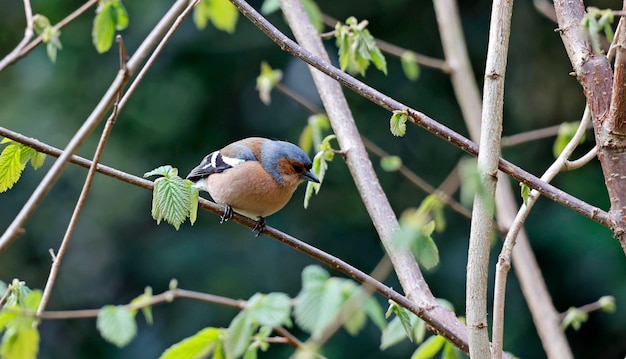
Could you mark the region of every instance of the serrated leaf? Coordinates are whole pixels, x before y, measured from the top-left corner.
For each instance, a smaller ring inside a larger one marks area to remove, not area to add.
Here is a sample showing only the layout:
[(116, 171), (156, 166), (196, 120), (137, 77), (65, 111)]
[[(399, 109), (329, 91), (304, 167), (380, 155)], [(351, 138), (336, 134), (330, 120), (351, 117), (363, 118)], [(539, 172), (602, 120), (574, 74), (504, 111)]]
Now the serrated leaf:
[(381, 339), (380, 349), (384, 350), (399, 343), (408, 337), (404, 328), (401, 322), (399, 317), (394, 317), (389, 323), (386, 328), (382, 330)]
[(201, 0), (194, 10), (193, 18), (197, 28), (201, 30), (205, 28), (209, 21), (211, 22), (216, 29), (232, 33), (234, 32), (238, 19), (239, 13), (236, 7), (227, 0)]
[(296, 299), (294, 310), (295, 319), (299, 326), (310, 333), (314, 336), (320, 333), (337, 316), (344, 301), (343, 291), (343, 287), (341, 282), (335, 278), (329, 278), (328, 273), (317, 266), (308, 266), (303, 272), (302, 277), (303, 287)]
[(375, 39), (365, 27), (368, 23), (365, 21), (359, 22), (353, 17), (349, 17), (346, 21), (345, 25), (340, 22), (337, 23), (335, 30), (336, 43), (338, 47), (339, 60), (341, 69), (350, 73), (360, 73), (363, 77), (371, 61), (380, 70), (386, 74), (387, 70), (386, 61), (383, 55), (375, 44)]
[(44, 164), (46, 156), (44, 153), (39, 152), (35, 152), (31, 158), (30, 159), (31, 166), (36, 170), (38, 169)]
[(282, 325), (291, 326), (290, 313), (291, 315), (291, 299), (285, 293), (270, 293), (265, 295), (258, 293), (249, 299), (246, 309), (258, 325), (274, 328)]
[(110, 49), (114, 41), (116, 24), (116, 10), (112, 1), (100, 1), (97, 8), (92, 30), (92, 41), (98, 53), (104, 53)]
[(405, 51), (401, 57), (401, 62), (403, 71), (406, 77), (411, 81), (415, 81), (419, 78), (420, 74), (420, 67), (416, 60), (415, 52), (410, 51)]
[(205, 358), (219, 347), (221, 343), (221, 336), (222, 330), (212, 327), (208, 327), (189, 337), (171, 346), (162, 353), (159, 359), (200, 359)]
[(401, 168), (402, 166), (402, 159), (398, 156), (384, 156), (386, 157), (382, 157), (380, 161), (380, 165), (383, 170), (387, 172), (394, 172)]
[(416, 350), (411, 357), (411, 359), (430, 359), (434, 357), (442, 348), (446, 341), (444, 337), (438, 335), (434, 335), (425, 340)]
[(145, 178), (156, 175), (168, 177), (175, 176), (178, 174), (178, 170), (169, 165), (165, 165), (157, 168), (144, 174), (143, 177)]
[(191, 201), (189, 211), (189, 216), (191, 225), (193, 225), (195, 222), (197, 218), (197, 214), (199, 198), (199, 190), (191, 184), (191, 182), (187, 180), (190, 183), (188, 183), (190, 194), (190, 199)]
[(18, 181), (25, 167), (25, 163), (22, 163), (21, 156), (22, 145), (13, 142), (6, 146), (0, 154), (0, 193), (4, 192), (12, 188), (14, 184)]
[(152, 215), (158, 225), (163, 218), (178, 230), (189, 214), (191, 206), (191, 199), (188, 181), (176, 176), (158, 178), (154, 183), (152, 210)]
[(390, 122), (390, 130), (393, 135), (397, 137), (403, 137), (406, 133), (406, 123), (408, 119), (408, 110), (394, 110)]
[(135, 336), (137, 332), (137, 327), (135, 319), (131, 311), (121, 306), (106, 305), (99, 312), (97, 319), (97, 328), (104, 339), (120, 348), (126, 346)]
[(241, 311), (231, 322), (228, 329), (228, 335), (224, 341), (224, 348), (228, 356), (233, 358), (237, 358), (243, 355), (252, 339), (252, 336), (258, 326), (254, 323), (251, 315), (245, 311)]

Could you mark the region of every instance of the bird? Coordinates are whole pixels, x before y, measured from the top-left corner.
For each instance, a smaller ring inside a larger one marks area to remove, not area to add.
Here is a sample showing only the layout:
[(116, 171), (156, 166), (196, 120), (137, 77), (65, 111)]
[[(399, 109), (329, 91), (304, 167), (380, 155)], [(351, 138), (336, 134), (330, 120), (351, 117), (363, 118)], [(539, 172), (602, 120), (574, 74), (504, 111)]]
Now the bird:
[(257, 221), (253, 230), (258, 238), (265, 229), (266, 225), (265, 217), (272, 215), (284, 207), (292, 196), (299, 184), (305, 181), (321, 183), (312, 170), (312, 163), (309, 157), (301, 148), (289, 142), (259, 137), (249, 137), (232, 143), (219, 150), (209, 153), (186, 177), (199, 190), (208, 192), (215, 202), (224, 206), (224, 212), (220, 219), (220, 224), (232, 218), (233, 211)]

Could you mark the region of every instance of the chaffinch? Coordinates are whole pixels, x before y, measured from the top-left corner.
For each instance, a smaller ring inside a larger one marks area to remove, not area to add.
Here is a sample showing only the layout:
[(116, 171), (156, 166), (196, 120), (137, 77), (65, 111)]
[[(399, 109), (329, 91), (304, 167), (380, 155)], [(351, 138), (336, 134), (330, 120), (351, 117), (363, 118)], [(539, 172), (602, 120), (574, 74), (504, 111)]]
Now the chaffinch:
[(208, 192), (215, 202), (226, 206), (220, 224), (231, 219), (234, 211), (252, 219), (256, 219), (257, 223), (253, 230), (258, 238), (265, 228), (265, 218), (283, 208), (289, 200), (299, 184), (305, 180), (319, 183), (319, 179), (311, 172), (312, 163), (309, 157), (297, 146), (289, 142), (273, 140), (259, 137), (250, 137), (230, 144), (220, 150), (208, 154), (186, 177), (199, 189)]

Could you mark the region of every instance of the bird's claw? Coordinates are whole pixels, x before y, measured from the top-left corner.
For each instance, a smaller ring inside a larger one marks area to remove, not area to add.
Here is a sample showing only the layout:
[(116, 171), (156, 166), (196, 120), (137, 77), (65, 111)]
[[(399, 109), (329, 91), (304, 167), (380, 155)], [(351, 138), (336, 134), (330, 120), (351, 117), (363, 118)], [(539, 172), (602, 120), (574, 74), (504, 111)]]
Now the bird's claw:
[(229, 220), (233, 217), (233, 210), (231, 206), (230, 205), (226, 205), (224, 209), (224, 211), (221, 217), (220, 218), (220, 224), (221, 224)]
[(266, 222), (264, 217), (260, 217), (252, 231), (256, 233), (255, 236), (255, 237), (259, 237), (265, 229), (266, 227)]

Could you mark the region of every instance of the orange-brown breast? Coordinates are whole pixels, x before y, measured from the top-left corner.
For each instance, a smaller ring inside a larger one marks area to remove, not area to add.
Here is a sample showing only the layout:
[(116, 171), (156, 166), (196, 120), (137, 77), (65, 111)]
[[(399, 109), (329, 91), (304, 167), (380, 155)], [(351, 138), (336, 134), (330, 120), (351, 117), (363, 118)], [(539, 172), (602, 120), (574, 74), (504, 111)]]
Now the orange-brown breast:
[[(231, 205), (234, 211), (254, 219), (268, 216), (278, 211), (288, 202), (301, 180), (296, 176), (286, 176), (285, 186), (279, 183), (264, 171), (261, 164), (255, 161), (248, 161), (224, 172), (211, 175), (207, 179), (207, 187), (209, 193), (216, 203)], [(279, 164), (279, 168), (286, 168), (289, 164)]]

